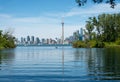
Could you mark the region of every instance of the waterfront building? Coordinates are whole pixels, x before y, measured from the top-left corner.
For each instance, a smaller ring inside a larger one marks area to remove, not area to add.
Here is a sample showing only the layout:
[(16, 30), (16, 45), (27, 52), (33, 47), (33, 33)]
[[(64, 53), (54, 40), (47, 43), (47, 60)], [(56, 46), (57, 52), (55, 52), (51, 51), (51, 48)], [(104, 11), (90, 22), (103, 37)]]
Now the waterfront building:
[(21, 38), (20, 44), (26, 44), (26, 39), (22, 37)]
[(50, 41), (47, 37), (46, 42), (46, 44), (50, 44)]
[(26, 44), (27, 40), (26, 42), (26, 38), (23, 38), (23, 44)]
[(30, 36), (27, 36), (27, 42), (30, 42)]
[(30, 44), (30, 36), (27, 36), (27, 42), (25, 43)]
[(17, 37), (15, 40), (15, 44), (20, 44), (21, 43), (18, 39)]
[(80, 34), (79, 35), (79, 30), (78, 30), (74, 32), (73, 35), (74, 41), (75, 41), (79, 40)]
[(36, 37), (36, 39), (35, 44), (39, 44), (40, 42), (40, 41), (39, 37)]
[(34, 44), (34, 36), (31, 36), (31, 44)]
[(68, 38), (69, 40), (70, 45), (74, 40), (74, 38), (75, 37), (71, 36)]
[(21, 41), (20, 41), (22, 45), (24, 43), (24, 39), (25, 38), (21, 37)]
[(83, 28), (80, 28), (80, 35), (79, 40), (83, 41)]
[(58, 44), (62, 44), (62, 40), (58, 38), (57, 39), (56, 43)]
[(64, 42), (64, 44), (70, 44), (69, 39), (65, 39)]
[(49, 40), (49, 44), (53, 44), (53, 39), (51, 37)]
[(47, 44), (47, 39), (42, 38), (44, 39), (42, 39), (42, 44)]
[(58, 43), (54, 40), (52, 40), (52, 44), (56, 44)]

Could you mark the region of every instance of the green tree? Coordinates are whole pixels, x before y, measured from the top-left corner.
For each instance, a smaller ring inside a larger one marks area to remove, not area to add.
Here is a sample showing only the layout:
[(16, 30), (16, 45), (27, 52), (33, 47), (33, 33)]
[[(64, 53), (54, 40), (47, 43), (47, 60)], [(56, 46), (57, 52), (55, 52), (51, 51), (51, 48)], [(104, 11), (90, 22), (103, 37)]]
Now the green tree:
[(13, 37), (10, 31), (6, 31), (3, 35), (2, 30), (0, 30), (0, 49), (9, 48), (14, 48), (15, 46), (15, 42), (14, 44), (15, 40), (15, 37)]
[[(116, 39), (120, 38), (120, 14), (102, 14), (97, 17), (92, 17), (90, 18), (88, 23), (86, 25), (87, 28), (85, 29), (87, 30), (91, 27), (95, 28), (90, 30), (90, 31), (95, 29), (95, 31), (96, 35), (95, 35), (97, 40), (107, 42), (112, 42), (116, 41)], [(90, 35), (92, 34), (88, 33), (90, 37)]]
[(100, 26), (102, 29), (103, 42), (104, 41), (109, 42), (113, 42), (118, 38), (117, 33), (118, 35), (115, 24), (117, 17), (116, 19), (115, 15), (111, 14), (113, 15), (109, 14), (101, 14), (103, 15), (99, 15), (98, 19)]
[(114, 14), (115, 22), (114, 26), (115, 26), (116, 31), (117, 35), (116, 36), (120, 38), (120, 13), (118, 14)]
[(94, 35), (93, 29), (94, 31), (94, 27), (91, 21), (91, 19), (90, 17), (88, 22), (87, 20), (87, 23), (85, 27), (86, 27), (85, 34), (88, 35), (88, 39), (91, 40), (92, 40), (92, 36)]

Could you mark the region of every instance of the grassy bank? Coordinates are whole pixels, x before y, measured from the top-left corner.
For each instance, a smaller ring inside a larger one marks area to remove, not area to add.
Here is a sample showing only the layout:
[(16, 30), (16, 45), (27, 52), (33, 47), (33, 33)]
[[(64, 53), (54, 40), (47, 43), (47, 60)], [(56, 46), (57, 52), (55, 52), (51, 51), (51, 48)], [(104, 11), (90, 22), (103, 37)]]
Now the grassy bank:
[(103, 42), (92, 40), (88, 41), (77, 41), (73, 42), (72, 46), (75, 48), (111, 48), (116, 47), (120, 48), (120, 40), (118, 40), (114, 42)]
[(120, 45), (115, 42), (105, 42), (105, 48), (112, 48), (116, 47), (120, 48)]

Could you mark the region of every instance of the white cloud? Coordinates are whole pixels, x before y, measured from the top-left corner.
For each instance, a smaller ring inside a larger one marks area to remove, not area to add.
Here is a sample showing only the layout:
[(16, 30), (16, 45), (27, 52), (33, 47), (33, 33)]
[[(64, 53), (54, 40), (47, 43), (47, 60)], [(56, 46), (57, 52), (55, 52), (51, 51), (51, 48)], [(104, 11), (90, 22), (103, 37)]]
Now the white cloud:
[(80, 8), (75, 8), (71, 9), (68, 13), (65, 13), (65, 17), (68, 17), (80, 15), (86, 16), (84, 15), (97, 15), (95, 14), (99, 15), (97, 14), (108, 13), (116, 13), (120, 12), (120, 4), (117, 4), (114, 9), (109, 7), (111, 6), (108, 4), (97, 4), (95, 5), (94, 5), (88, 8), (82, 8), (78, 7)]
[(0, 14), (0, 18), (11, 18), (11, 15), (5, 14)]
[(39, 17), (31, 17), (17, 18), (13, 18), (12, 21), (14, 22), (21, 23), (19, 22), (24, 23), (33, 23), (35, 24), (40, 23), (38, 24), (43, 23), (41, 24), (46, 23), (54, 23), (52, 22), (56, 23), (56, 19), (54, 18), (46, 17), (42, 16), (44, 17), (37, 16)]

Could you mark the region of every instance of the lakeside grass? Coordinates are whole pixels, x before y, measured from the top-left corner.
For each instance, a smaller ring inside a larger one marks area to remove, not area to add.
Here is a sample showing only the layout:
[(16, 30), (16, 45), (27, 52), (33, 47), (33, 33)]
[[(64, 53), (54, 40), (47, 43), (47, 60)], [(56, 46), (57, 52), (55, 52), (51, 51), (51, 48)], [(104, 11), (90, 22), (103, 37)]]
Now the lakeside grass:
[(114, 42), (104, 42), (105, 44), (105, 48), (120, 48), (120, 45), (119, 45)]
[(72, 44), (73, 48), (120, 48), (120, 44), (117, 42), (103, 42), (92, 40), (86, 42), (84, 41), (77, 41), (73, 42), (73, 46)]
[(0, 50), (3, 50), (4, 48), (5, 47), (1, 47), (0, 45)]

